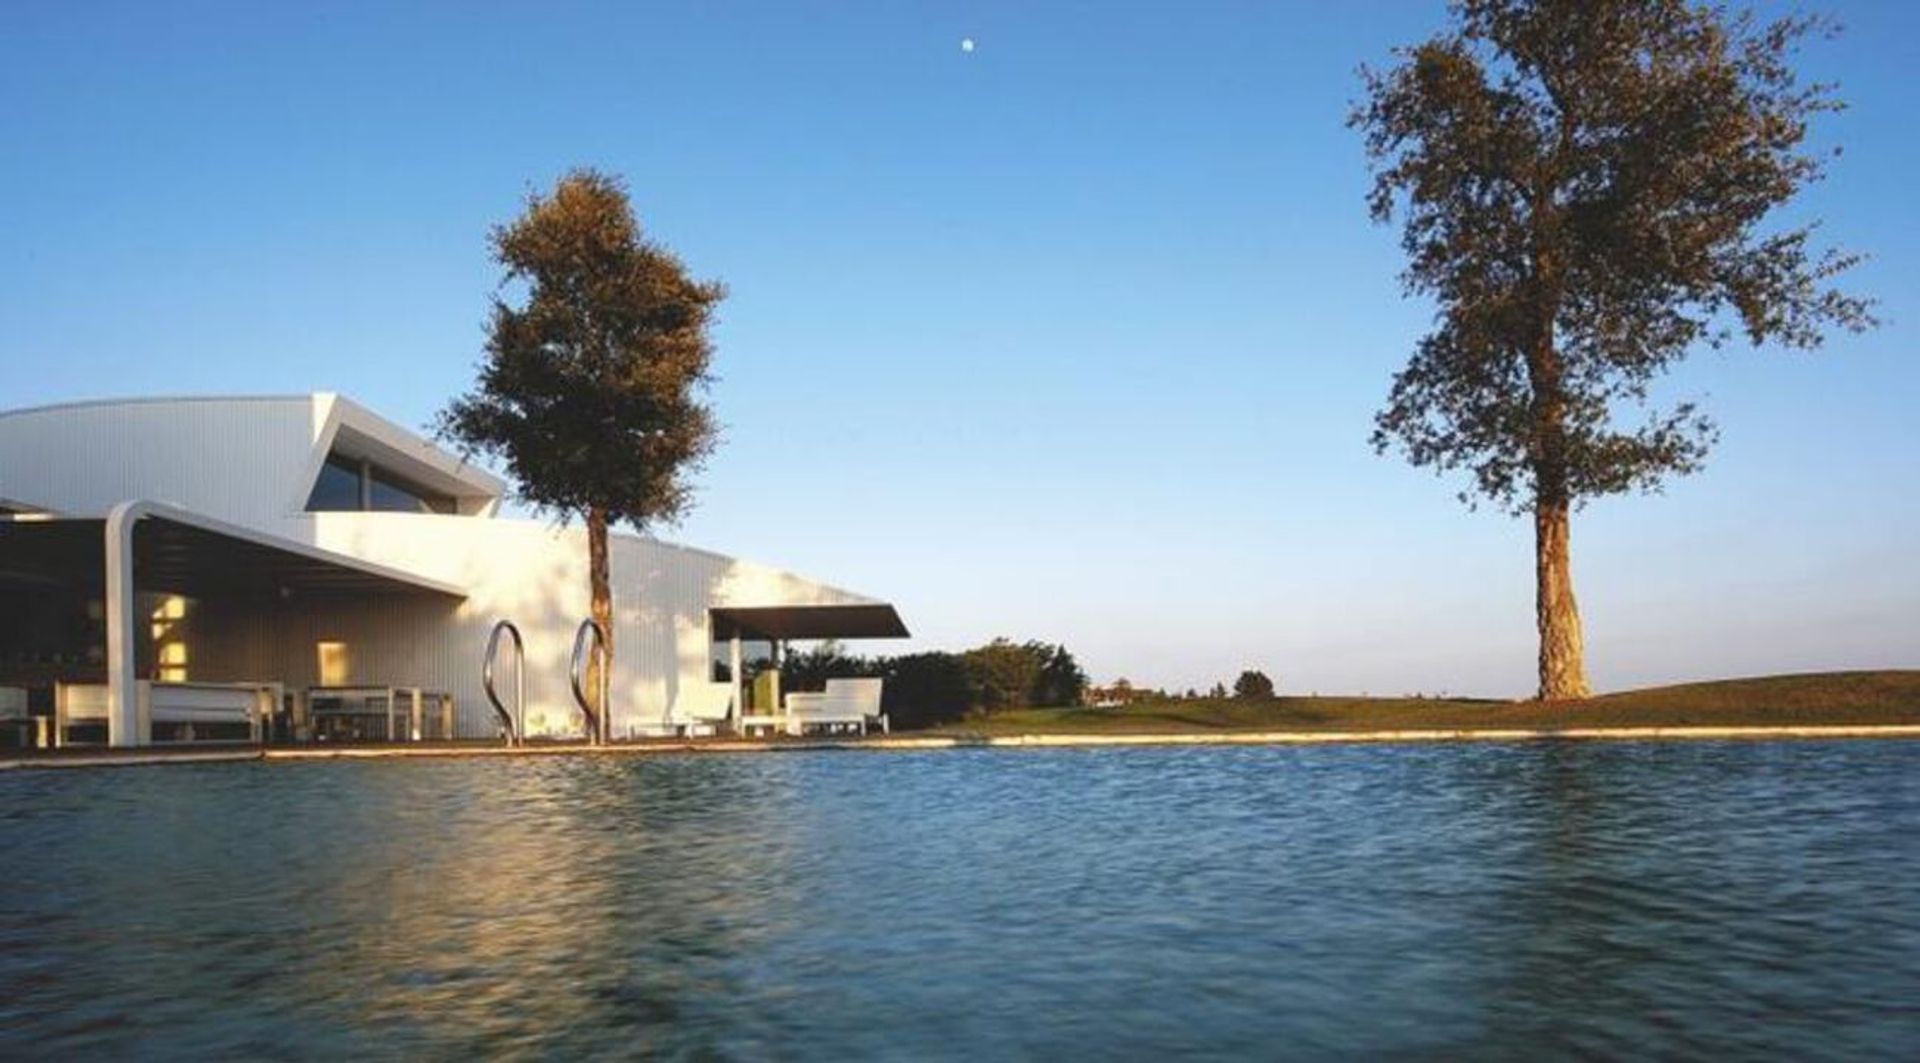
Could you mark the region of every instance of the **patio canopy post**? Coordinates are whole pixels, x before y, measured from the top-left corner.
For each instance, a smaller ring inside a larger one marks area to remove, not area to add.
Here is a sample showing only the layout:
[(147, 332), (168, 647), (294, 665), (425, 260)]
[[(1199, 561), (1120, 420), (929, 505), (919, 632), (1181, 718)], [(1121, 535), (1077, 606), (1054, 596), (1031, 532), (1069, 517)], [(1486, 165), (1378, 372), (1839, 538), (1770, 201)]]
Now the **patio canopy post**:
[(732, 687), (732, 703), (729, 709), (729, 719), (730, 729), (737, 733), (740, 729), (740, 719), (744, 714), (744, 706), (743, 702), (744, 688), (742, 677), (743, 656), (741, 635), (737, 625), (733, 630), (730, 640), (730, 668), (729, 675)]
[(113, 747), (133, 747), (147, 744), (150, 736), (141, 732), (139, 724), (136, 649), (133, 617), (135, 604), (133, 529), (146, 510), (141, 502), (129, 501), (115, 505), (105, 521), (105, 596), (108, 744)]

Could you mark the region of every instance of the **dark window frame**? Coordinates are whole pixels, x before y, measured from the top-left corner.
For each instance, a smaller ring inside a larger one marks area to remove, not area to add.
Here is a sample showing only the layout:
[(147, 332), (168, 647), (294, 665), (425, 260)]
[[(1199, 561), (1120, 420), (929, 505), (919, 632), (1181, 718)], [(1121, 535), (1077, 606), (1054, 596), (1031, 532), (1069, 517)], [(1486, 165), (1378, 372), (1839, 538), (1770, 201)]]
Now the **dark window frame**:
[(354, 459), (335, 453), (328, 453), (306, 502), (306, 512), (390, 512), (453, 515), (459, 513), (458, 498), (421, 487), (415, 482), (367, 459)]

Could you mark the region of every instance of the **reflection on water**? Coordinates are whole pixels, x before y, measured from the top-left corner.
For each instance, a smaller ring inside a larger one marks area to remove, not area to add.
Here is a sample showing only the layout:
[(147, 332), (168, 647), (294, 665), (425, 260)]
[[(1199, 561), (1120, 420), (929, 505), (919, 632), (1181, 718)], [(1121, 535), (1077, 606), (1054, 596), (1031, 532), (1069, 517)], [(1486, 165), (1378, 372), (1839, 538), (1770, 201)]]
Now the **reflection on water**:
[(1920, 1049), (1920, 742), (1036, 751), (202, 766), (0, 775), (0, 1056), (36, 1055), (685, 1054), (762, 1057), (1434, 1054), (1908, 1055)]

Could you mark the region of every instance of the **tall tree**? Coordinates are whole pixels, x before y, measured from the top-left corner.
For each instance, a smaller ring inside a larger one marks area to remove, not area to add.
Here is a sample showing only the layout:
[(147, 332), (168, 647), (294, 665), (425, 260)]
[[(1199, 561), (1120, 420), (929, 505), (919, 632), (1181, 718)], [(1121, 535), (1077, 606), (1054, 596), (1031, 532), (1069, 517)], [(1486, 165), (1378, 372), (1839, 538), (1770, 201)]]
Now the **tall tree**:
[[(1741, 332), (1750, 343), (1813, 349), (1832, 326), (1858, 331), (1873, 324), (1870, 303), (1829, 286), (1858, 256), (1812, 247), (1813, 223), (1770, 225), (1774, 210), (1823, 174), (1824, 159), (1804, 146), (1811, 117), (1841, 107), (1828, 84), (1800, 84), (1788, 63), (1798, 41), (1824, 24), (1800, 17), (1769, 23), (1686, 0), (1455, 0), (1446, 32), (1397, 54), (1392, 69), (1364, 71), (1366, 96), (1349, 119), (1364, 135), (1375, 178), (1368, 205), (1377, 222), (1403, 218), (1404, 287), (1438, 302), (1437, 322), (1396, 377), (1372, 438), (1377, 451), (1398, 447), (1413, 465), (1471, 472), (1473, 490), (1535, 525), (1540, 698), (1564, 699), (1590, 695), (1570, 566), (1569, 511), (1595, 495), (1656, 490), (1665, 477), (1698, 470), (1716, 432), (1693, 402), (1650, 409), (1649, 387), (1692, 350), (1720, 347)], [(1641, 410), (1639, 423), (1621, 427), (1614, 418), (1622, 405)]]
[(1028, 707), (1033, 704), (1034, 693), (1039, 683), (1045, 658), (1035, 650), (1036, 643), (1018, 644), (1001, 636), (984, 645), (967, 651), (962, 655), (972, 681), (975, 702), (982, 711), (990, 713), (1004, 709)]
[(1236, 699), (1247, 700), (1261, 700), (1272, 699), (1275, 695), (1275, 684), (1264, 672), (1257, 670), (1244, 670), (1238, 677), (1234, 685), (1233, 695)]
[(608, 635), (604, 665), (612, 666), (614, 624), (608, 553), (609, 527), (623, 522), (640, 529), (679, 517), (691, 501), (688, 477), (713, 449), (718, 435), (710, 410), (701, 402), (713, 350), (707, 327), (726, 291), (719, 283), (695, 281), (675, 254), (644, 238), (621, 180), (586, 168), (565, 175), (548, 195), (531, 194), (521, 217), (492, 231), (491, 242), (507, 286), (519, 286), (526, 296), (520, 306), (496, 295), (477, 388), (452, 402), (440, 417), (440, 430), (468, 450), (501, 458), (516, 484), (518, 497), (540, 510), (584, 520), (588, 538), (591, 613)]
[(1042, 660), (1034, 695), (1034, 705), (1043, 707), (1076, 706), (1082, 703), (1088, 682), (1087, 675), (1065, 645), (1031, 642), (1027, 645), (1036, 652)]

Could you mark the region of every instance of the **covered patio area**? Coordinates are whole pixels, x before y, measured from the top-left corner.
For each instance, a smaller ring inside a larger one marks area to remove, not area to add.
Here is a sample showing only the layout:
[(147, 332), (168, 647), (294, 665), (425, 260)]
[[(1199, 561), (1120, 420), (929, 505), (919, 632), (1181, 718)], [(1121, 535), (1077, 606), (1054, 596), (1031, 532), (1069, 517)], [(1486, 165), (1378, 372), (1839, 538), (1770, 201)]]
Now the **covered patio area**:
[[(910, 638), (910, 633), (893, 605), (882, 602), (843, 604), (713, 608), (711, 614), (717, 672), (723, 671), (732, 686), (733, 730), (740, 734), (785, 729), (791, 724), (790, 707), (781, 690), (781, 668), (788, 643), (794, 641)], [(749, 661), (747, 647), (764, 647), (763, 655)], [(878, 712), (876, 687), (874, 711)], [(724, 646), (725, 662), (719, 660)]]
[(462, 589), (157, 503), (132, 500), (115, 506), (103, 519), (20, 512), (0, 514), (0, 717), (57, 745), (72, 739), (130, 748), (160, 741), (256, 741), (285, 698), (284, 676), (232, 674), (232, 666), (195, 652), (206, 632), (194, 632), (194, 603), (217, 602), (236, 623), (267, 623), (275, 611), (291, 600), (399, 595), (459, 602)]

